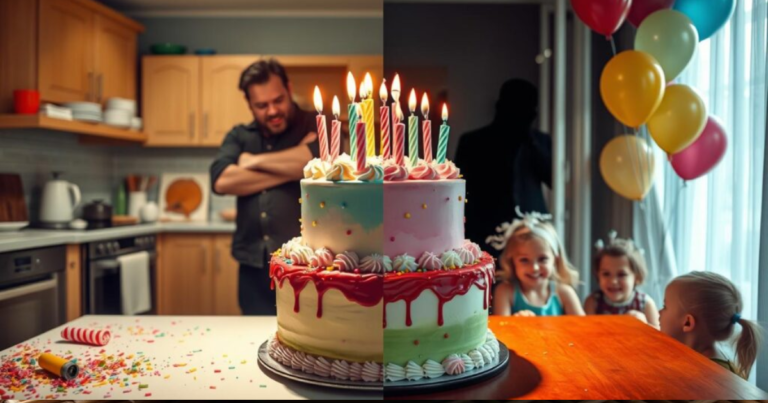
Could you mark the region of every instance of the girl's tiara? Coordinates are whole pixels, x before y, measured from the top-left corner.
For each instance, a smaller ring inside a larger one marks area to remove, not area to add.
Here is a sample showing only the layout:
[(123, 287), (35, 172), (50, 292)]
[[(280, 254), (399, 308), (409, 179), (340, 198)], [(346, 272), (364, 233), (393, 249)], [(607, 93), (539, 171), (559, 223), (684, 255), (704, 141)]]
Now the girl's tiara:
[[(640, 255), (644, 255), (644, 250), (637, 247), (632, 239), (625, 239), (617, 238), (617, 232), (614, 230), (610, 230), (607, 236), (607, 246), (614, 245), (618, 241), (624, 243), (629, 251), (637, 251)], [(595, 244), (595, 248), (599, 251), (602, 251), (606, 247), (606, 243), (602, 239), (598, 239)]]
[(522, 213), (519, 206), (514, 209), (519, 218), (514, 220), (511, 224), (509, 222), (505, 222), (496, 227), (497, 234), (488, 236), (485, 242), (498, 250), (503, 250), (509, 238), (515, 233), (522, 228), (526, 229), (525, 233), (530, 232), (547, 241), (554, 252), (555, 256), (559, 256), (559, 252), (560, 248), (558, 238), (539, 225), (553, 218), (550, 214), (544, 214), (537, 212)]

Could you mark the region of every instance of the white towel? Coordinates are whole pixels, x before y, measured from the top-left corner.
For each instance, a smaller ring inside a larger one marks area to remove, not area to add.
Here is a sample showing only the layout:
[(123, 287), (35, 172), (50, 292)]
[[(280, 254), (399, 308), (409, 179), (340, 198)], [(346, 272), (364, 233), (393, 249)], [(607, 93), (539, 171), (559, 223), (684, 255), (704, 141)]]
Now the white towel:
[(149, 260), (150, 258), (148, 252), (142, 251), (117, 257), (120, 264), (122, 311), (123, 315), (133, 315), (151, 310)]

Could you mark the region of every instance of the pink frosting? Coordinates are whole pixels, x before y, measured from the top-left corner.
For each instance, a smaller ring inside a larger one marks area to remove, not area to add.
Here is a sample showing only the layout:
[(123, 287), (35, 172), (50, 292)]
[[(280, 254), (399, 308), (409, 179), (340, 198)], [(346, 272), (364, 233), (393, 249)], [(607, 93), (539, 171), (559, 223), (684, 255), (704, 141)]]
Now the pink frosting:
[(462, 359), (455, 355), (451, 355), (443, 360), (442, 364), (444, 368), (446, 373), (450, 375), (457, 375), (463, 373), (465, 370), (465, 364)]
[(331, 372), (331, 364), (323, 357), (317, 357), (315, 364), (314, 373), (319, 376), (326, 378), (330, 376)]
[(446, 161), (445, 163), (437, 165), (437, 172), (441, 179), (458, 179), (460, 172), (458, 168), (450, 161)]
[(462, 261), (464, 265), (468, 265), (474, 262), (474, 256), (471, 250), (467, 249), (464, 245), (463, 247), (453, 249), (459, 256)]
[(349, 379), (350, 371), (350, 367), (348, 362), (343, 360), (334, 360), (331, 366), (331, 376), (337, 379), (345, 380)]
[(321, 248), (316, 250), (314, 255), (310, 259), (310, 267), (317, 268), (324, 268), (333, 265), (334, 255), (330, 250), (326, 248)]
[(368, 361), (364, 364), (362, 373), (362, 377), (364, 381), (371, 382), (381, 381), (383, 379), (382, 366), (377, 363)]
[(418, 261), (418, 265), (422, 268), (431, 271), (440, 270), (443, 264), (441, 259), (433, 253), (426, 251), (420, 257)]
[(406, 168), (395, 164), (391, 164), (384, 167), (384, 181), (402, 181), (408, 179), (408, 172)]
[(296, 351), (293, 355), (291, 362), (291, 368), (294, 369), (298, 369), (296, 370), (302, 369), (303, 366), (305, 361), (306, 355), (306, 354), (300, 351)]
[(353, 381), (359, 381), (363, 379), (362, 375), (363, 369), (363, 365), (359, 363), (355, 362), (353, 362), (349, 367), (349, 379)]
[(464, 248), (468, 250), (473, 254), (474, 260), (479, 260), (480, 257), (482, 253), (481, 249), (478, 244), (474, 243), (469, 240), (464, 240), (463, 248)]
[(353, 270), (358, 267), (359, 260), (358, 256), (355, 252), (351, 251), (346, 251), (337, 255), (333, 261), (333, 266), (339, 270), (348, 272)]
[(424, 163), (417, 166), (410, 171), (409, 179), (418, 180), (433, 180), (439, 178), (438, 174), (434, 167), (430, 165)]

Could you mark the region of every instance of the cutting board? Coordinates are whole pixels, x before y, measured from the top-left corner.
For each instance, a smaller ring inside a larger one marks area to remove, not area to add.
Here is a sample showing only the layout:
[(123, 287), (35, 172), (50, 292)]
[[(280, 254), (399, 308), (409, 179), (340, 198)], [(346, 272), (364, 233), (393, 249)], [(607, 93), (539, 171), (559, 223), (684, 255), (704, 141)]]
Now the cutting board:
[(23, 222), (28, 221), (28, 216), (27, 207), (24, 198), (24, 193), (21, 178), (19, 174), (5, 173), (0, 173), (0, 222)]

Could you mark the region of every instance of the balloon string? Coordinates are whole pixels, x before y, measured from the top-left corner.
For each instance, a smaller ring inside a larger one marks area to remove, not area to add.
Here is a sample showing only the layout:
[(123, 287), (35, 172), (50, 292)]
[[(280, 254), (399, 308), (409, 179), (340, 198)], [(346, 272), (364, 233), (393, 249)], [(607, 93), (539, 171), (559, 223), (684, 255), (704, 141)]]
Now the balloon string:
[(612, 34), (610, 37), (609, 35), (610, 46), (611, 44), (612, 55), (614, 56), (617, 54), (615, 42)]
[[(662, 233), (658, 264), (657, 269), (661, 267), (663, 260), (665, 243), (668, 235), (671, 230), (672, 224), (672, 220), (674, 217), (678, 207), (681, 192), (687, 187), (687, 181), (683, 180), (682, 184), (679, 187), (675, 193), (672, 205), (672, 208), (669, 213), (669, 220), (664, 220), (662, 211), (662, 224), (660, 229)], [(667, 229), (669, 226), (670, 230)]]

